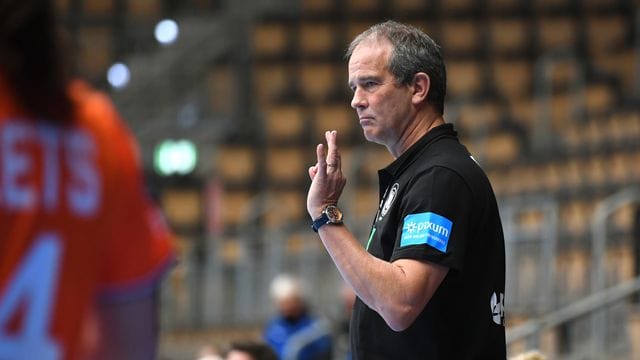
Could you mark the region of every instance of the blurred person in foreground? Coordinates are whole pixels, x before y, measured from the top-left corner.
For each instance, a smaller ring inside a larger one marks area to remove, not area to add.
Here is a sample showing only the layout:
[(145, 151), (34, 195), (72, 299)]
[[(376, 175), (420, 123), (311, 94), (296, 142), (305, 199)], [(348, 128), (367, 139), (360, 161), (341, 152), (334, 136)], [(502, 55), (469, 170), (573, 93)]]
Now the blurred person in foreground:
[(92, 89), (86, 83), (68, 78), (58, 39), (52, 4), (44, 0), (0, 0), (0, 359), (155, 359), (157, 332), (157, 290), (160, 278), (173, 261), (170, 234), (157, 210), (146, 198), (135, 140), (119, 117), (107, 96)]
[(269, 321), (264, 330), (264, 338), (266, 342), (277, 354), (280, 360), (327, 360), (331, 358), (332, 348), (331, 330), (326, 321), (316, 318), (310, 313), (306, 299), (306, 292), (299, 278), (289, 274), (280, 274), (273, 279), (270, 285), (270, 294), (277, 311), (276, 316)]
[(347, 52), (349, 85), (353, 92), (351, 105), (356, 111), (366, 139), (385, 146), (396, 160), (379, 172), (380, 204), (364, 248), (342, 221), (342, 213), (337, 205), (346, 181), (342, 171), (336, 131), (326, 131), (326, 144), (319, 144), (316, 149), (317, 163), (308, 170), (312, 181), (308, 194), (307, 208), (321, 240), (344, 279), (357, 294), (350, 325), (351, 349), (354, 359), (506, 359), (503, 304), (505, 280), (504, 238), (495, 197), (486, 175), (458, 139), (456, 130), (443, 119), (446, 82), (445, 68), (438, 45), (424, 33), (413, 27), (390, 21), (373, 26), (354, 39)]
[(263, 343), (246, 341), (244, 342), (236, 342), (231, 344), (230, 349), (226, 352), (225, 360), (278, 360), (278, 357), (268, 345)]

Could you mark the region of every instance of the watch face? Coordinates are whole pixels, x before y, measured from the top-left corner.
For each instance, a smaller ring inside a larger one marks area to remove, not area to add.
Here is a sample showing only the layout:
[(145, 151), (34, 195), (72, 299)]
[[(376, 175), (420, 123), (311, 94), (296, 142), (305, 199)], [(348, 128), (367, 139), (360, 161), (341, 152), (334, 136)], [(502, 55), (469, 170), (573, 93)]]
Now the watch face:
[(328, 218), (329, 218), (329, 222), (334, 223), (340, 223), (342, 220), (343, 215), (339, 208), (333, 205), (330, 205), (326, 207), (325, 212)]

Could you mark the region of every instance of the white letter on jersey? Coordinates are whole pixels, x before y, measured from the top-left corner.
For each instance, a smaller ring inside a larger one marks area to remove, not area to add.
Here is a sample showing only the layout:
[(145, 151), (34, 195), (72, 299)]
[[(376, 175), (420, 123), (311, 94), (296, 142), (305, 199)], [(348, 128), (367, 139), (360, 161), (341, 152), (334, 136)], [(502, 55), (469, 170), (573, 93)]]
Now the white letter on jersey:
[(17, 147), (21, 142), (23, 146), (30, 136), (30, 128), (24, 124), (18, 123), (6, 123), (1, 132), (2, 156), (3, 175), (2, 182), (3, 195), (6, 208), (17, 211), (31, 210), (34, 207), (36, 198), (35, 189), (27, 184), (24, 183), (20, 184), (20, 179), (25, 180), (27, 174), (32, 166), (31, 158), (26, 154), (19, 151)]
[(100, 178), (95, 163), (96, 151), (95, 144), (92, 138), (82, 131), (76, 130), (70, 132), (65, 139), (67, 164), (71, 176), (67, 193), (69, 205), (72, 211), (81, 216), (87, 217), (95, 215), (100, 203), (100, 191), (101, 187)]

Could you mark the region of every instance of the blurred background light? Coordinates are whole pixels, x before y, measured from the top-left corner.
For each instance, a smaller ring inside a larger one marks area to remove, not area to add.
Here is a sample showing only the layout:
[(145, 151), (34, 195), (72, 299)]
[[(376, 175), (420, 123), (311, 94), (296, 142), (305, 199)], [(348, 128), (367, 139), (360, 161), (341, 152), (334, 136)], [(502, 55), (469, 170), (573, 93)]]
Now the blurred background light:
[(184, 175), (191, 173), (195, 169), (197, 162), (197, 150), (195, 144), (188, 140), (165, 140), (156, 147), (154, 154), (154, 158), (155, 168), (158, 174), (163, 176), (167, 176), (175, 174)]
[(157, 41), (164, 45), (168, 45), (172, 43), (176, 40), (179, 33), (179, 29), (178, 24), (173, 20), (169, 19), (165, 19), (157, 23), (155, 29), (154, 34)]
[(114, 63), (108, 70), (107, 75), (107, 79), (109, 83), (112, 87), (117, 89), (121, 89), (127, 86), (129, 82), (130, 78), (130, 73), (129, 69), (125, 64), (121, 63)]

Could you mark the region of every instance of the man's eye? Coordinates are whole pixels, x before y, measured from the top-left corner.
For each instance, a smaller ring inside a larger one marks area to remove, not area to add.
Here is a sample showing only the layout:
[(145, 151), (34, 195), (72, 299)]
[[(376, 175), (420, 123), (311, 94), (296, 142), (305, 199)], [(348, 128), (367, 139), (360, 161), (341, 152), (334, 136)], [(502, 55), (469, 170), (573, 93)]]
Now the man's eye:
[(368, 82), (365, 82), (363, 86), (366, 88), (370, 88), (378, 84), (374, 83), (376, 82), (370, 81), (366, 81)]

